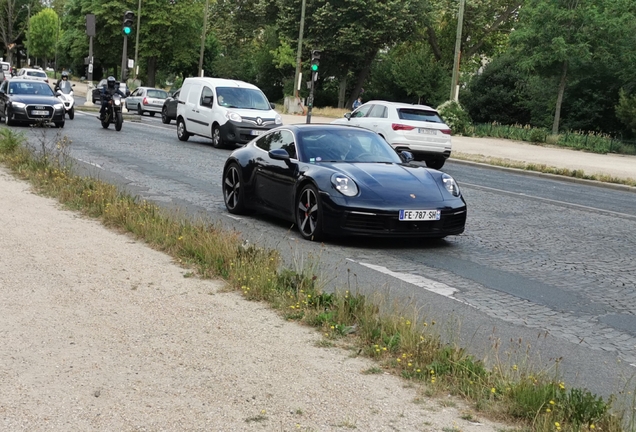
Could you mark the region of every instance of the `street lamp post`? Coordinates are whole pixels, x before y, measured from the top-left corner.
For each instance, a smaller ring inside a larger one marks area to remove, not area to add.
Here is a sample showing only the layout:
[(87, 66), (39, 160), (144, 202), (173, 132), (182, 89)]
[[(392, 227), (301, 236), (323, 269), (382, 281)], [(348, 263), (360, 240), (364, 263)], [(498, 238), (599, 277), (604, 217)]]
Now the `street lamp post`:
[(30, 2), (26, 4), (21, 6), (21, 10), (22, 9), (26, 7), (28, 12), (27, 25), (27, 43), (25, 46), (26, 53), (27, 59), (27, 66), (30, 66), (30, 61), (28, 51), (28, 45), (30, 34)]
[(139, 43), (140, 25), (141, 11), (141, 7), (142, 1), (138, 0), (137, 24), (136, 33), (135, 50), (134, 63), (133, 68), (134, 66), (134, 72), (133, 76), (135, 81), (137, 79), (138, 63), (138, 49)]
[(200, 55), (198, 73), (198, 77), (202, 76), (203, 67), (203, 63), (205, 43), (207, 28), (207, 21), (209, 6), (209, 0), (206, 0), (204, 12), (203, 31), (202, 30), (201, 40)]

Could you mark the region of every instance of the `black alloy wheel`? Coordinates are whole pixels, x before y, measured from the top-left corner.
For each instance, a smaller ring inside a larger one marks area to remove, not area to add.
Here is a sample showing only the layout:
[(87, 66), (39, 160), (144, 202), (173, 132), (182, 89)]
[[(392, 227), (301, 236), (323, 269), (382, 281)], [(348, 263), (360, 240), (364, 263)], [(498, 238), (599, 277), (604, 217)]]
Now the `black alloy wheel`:
[(180, 118), (177, 122), (177, 136), (180, 141), (187, 141), (189, 138), (191, 134), (187, 132), (186, 126), (184, 120)]
[(238, 165), (234, 163), (228, 166), (223, 177), (223, 194), (226, 207), (229, 212), (235, 214), (242, 214), (245, 212), (244, 193), (243, 183), (240, 169)]
[(306, 240), (321, 241), (324, 235), (322, 229), (322, 207), (317, 190), (313, 185), (309, 184), (303, 187), (297, 198), (296, 215), (296, 223), (301, 234)]
[(7, 126), (11, 126), (14, 124), (12, 120), (10, 119), (8, 107), (6, 105), (5, 107), (4, 114), (3, 114), (6, 127)]
[(166, 124), (170, 124), (171, 120), (168, 116), (167, 113), (167, 107), (163, 107), (162, 111), (161, 116), (162, 123)]

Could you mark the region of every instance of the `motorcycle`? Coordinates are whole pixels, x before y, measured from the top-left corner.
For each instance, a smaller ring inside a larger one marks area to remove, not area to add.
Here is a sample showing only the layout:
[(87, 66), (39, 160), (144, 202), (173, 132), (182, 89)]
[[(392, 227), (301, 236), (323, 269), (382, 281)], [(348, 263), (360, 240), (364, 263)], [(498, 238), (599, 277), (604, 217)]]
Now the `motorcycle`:
[(71, 120), (75, 119), (74, 118), (74, 104), (75, 102), (72, 89), (75, 85), (67, 81), (63, 81), (58, 82), (57, 87), (56, 95), (59, 100), (63, 103), (66, 113)]
[(100, 120), (103, 128), (108, 128), (111, 123), (114, 123), (116, 131), (121, 131), (123, 123), (122, 106), (121, 97), (119, 94), (115, 94), (110, 97), (106, 103), (105, 114), (104, 120)]

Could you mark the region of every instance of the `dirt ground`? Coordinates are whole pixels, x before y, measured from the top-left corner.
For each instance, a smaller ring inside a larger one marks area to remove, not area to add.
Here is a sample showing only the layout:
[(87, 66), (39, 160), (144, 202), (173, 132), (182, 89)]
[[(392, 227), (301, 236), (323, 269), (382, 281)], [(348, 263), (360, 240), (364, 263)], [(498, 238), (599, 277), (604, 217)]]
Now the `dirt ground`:
[(97, 222), (61, 208), (56, 201), (33, 194), (27, 184), (14, 178), (0, 167), (0, 431), (332, 431), (354, 429), (365, 431), (498, 431), (504, 427), (478, 417), (466, 420), (466, 407), (450, 398), (432, 399), (402, 379), (386, 374), (363, 374), (375, 364), (340, 349), (317, 347), (320, 336), (312, 329), (282, 320), (264, 304), (246, 301), (236, 294), (220, 292), (223, 282), (183, 277), (188, 272), (174, 263), (171, 258), (127, 236), (110, 231)]

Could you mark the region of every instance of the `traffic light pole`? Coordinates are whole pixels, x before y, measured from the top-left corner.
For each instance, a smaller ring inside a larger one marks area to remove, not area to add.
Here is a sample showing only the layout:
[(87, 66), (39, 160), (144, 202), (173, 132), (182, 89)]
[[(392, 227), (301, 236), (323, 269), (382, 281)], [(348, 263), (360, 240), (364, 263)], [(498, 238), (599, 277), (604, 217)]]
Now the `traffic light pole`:
[(125, 71), (127, 66), (127, 41), (128, 37), (124, 34), (123, 49), (122, 56), (121, 73), (121, 77), (120, 81), (124, 83), (126, 79), (126, 75)]
[(308, 109), (306, 119), (306, 123), (309, 124), (311, 123), (312, 110), (313, 106), (314, 96), (314, 86), (315, 80), (314, 78), (315, 74), (311, 72), (311, 77), (310, 94), (307, 100)]

